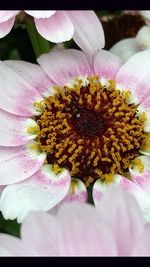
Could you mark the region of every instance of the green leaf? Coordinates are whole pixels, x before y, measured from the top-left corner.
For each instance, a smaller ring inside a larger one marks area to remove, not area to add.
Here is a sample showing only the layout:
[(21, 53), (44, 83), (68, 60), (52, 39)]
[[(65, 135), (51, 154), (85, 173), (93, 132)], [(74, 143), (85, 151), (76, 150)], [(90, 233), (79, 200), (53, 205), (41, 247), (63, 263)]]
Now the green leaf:
[(18, 50), (15, 48), (16, 49), (12, 50), (9, 56), (9, 60), (20, 60), (21, 58)]
[(5, 233), (18, 237), (20, 237), (20, 225), (22, 224), (18, 224), (17, 221), (18, 220), (5, 220), (1, 212), (0, 214), (0, 231), (1, 233)]
[(26, 26), (27, 31), (29, 35), (36, 57), (39, 57), (41, 54), (49, 52), (53, 47), (56, 44), (51, 43), (42, 37), (38, 32), (35, 27), (34, 23), (29, 23), (28, 21), (28, 24)]

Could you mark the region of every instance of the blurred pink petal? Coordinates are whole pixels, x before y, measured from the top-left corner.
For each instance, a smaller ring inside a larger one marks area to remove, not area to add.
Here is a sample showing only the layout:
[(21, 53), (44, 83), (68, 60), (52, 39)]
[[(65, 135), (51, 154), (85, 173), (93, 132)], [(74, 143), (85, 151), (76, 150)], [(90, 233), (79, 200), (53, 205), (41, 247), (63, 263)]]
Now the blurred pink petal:
[(145, 230), (141, 235), (139, 239), (135, 245), (134, 250), (133, 248), (132, 256), (138, 256), (136, 257), (143, 256), (150, 256), (150, 238), (149, 240), (150, 232), (150, 226), (148, 226), (146, 230), (145, 228)]
[(92, 11), (83, 10), (85, 11), (68, 11), (66, 12), (73, 24), (74, 28), (74, 33), (73, 38), (74, 40), (80, 48), (88, 53), (93, 54), (100, 50), (104, 47), (105, 43), (104, 32), (101, 24), (95, 13)]
[(15, 16), (20, 12), (18, 11), (0, 11), (0, 38), (2, 38), (10, 32), (13, 26), (15, 21)]
[(23, 244), (18, 238), (11, 236), (10, 235), (1, 233), (0, 236), (0, 256), (21, 256), (25, 255), (26, 256), (37, 256), (36, 252), (35, 251), (31, 246), (30, 249)]
[(97, 203), (97, 208), (103, 219), (104, 219), (110, 223), (110, 226), (114, 234), (116, 243), (117, 244), (118, 252), (119, 255), (129, 255), (135, 245), (135, 242), (138, 236), (142, 233), (144, 221), (142, 217), (142, 213), (140, 211), (137, 203), (130, 194), (127, 194), (124, 189), (123, 191), (120, 186), (120, 188), (115, 187), (111, 186), (113, 187), (109, 189), (109, 193), (103, 195), (101, 199), (102, 200)]
[(13, 26), (15, 21), (15, 17), (12, 18), (4, 22), (1, 22), (0, 25), (0, 38), (2, 38), (10, 32)]
[(55, 14), (56, 11), (52, 10), (47, 11), (45, 10), (40, 11), (42, 10), (25, 10), (26, 13), (32, 16), (33, 16), (33, 17), (38, 19), (39, 18), (46, 18), (50, 17), (54, 14)]
[(56, 42), (57, 43), (66, 41), (70, 40), (73, 36), (74, 32), (74, 28), (71, 21), (70, 20), (67, 15), (64, 11), (57, 11), (56, 13), (51, 16), (50, 16), (47, 18), (35, 18), (35, 24), (38, 31), (44, 38), (52, 42)]
[[(88, 204), (70, 203), (62, 205), (56, 217), (55, 216), (41, 212), (30, 212), (22, 224), (21, 233), (21, 240), (6, 234), (0, 234), (0, 246), (1, 256), (5, 255), (10, 256), (25, 256), (29, 255), (44, 256), (131, 256), (133, 255), (150, 256), (150, 251), (149, 246), (150, 242), (149, 227), (144, 224), (143, 219), (138, 206), (133, 197), (119, 187), (112, 186), (103, 197), (96, 208), (93, 206)], [(119, 200), (118, 202), (117, 196), (119, 196)]]
[(15, 18), (15, 16), (21, 11), (13, 11), (15, 10), (11, 11), (7, 10), (3, 11), (1, 9), (0, 14), (0, 23), (5, 22), (13, 18)]

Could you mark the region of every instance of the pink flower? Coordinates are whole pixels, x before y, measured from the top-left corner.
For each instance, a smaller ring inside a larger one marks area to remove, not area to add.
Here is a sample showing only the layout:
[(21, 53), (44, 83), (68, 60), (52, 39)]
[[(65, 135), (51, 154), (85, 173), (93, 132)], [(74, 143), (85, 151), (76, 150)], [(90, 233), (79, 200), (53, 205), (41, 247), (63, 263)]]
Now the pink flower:
[(145, 226), (141, 212), (134, 198), (123, 190), (113, 187), (103, 196), (102, 201), (98, 203), (96, 210), (93, 205), (85, 204), (79, 204), (75, 203), (62, 205), (56, 217), (52, 215), (41, 212), (31, 212), (24, 221), (21, 227), (21, 239), (4, 234), (0, 234), (0, 256), (150, 256), (150, 226)]
[(136, 197), (142, 209), (148, 214), (150, 210), (150, 160), (149, 156), (150, 150), (149, 144), (150, 120), (149, 103), (150, 105), (149, 88), (150, 51), (139, 52), (122, 66), (119, 58), (106, 51), (100, 51), (93, 56), (77, 50), (64, 50), (58, 49), (48, 54), (44, 54), (38, 58), (40, 66), (22, 61), (8, 61), (0, 62), (0, 129), (1, 133), (0, 142), (0, 185), (4, 187), (1, 191), (0, 208), (6, 220), (17, 218), (20, 223), (30, 210), (41, 210), (48, 211), (62, 201), (70, 201), (74, 200), (82, 202), (87, 201), (87, 188), (94, 185), (93, 197), (96, 204), (102, 193), (111, 183), (116, 182), (120, 183)]
[[(56, 11), (52, 10), (46, 11), (33, 11), (27, 10), (26, 13), (34, 17), (34, 20), (37, 31), (46, 39), (52, 42), (57, 43), (67, 41), (73, 38), (77, 45), (84, 50), (89, 53), (93, 54), (104, 47), (104, 35), (103, 30), (101, 24), (96, 15), (93, 11)], [(12, 28), (15, 21), (16, 14), (17, 16), (20, 11), (0, 11), (0, 38), (1, 38), (8, 34)]]

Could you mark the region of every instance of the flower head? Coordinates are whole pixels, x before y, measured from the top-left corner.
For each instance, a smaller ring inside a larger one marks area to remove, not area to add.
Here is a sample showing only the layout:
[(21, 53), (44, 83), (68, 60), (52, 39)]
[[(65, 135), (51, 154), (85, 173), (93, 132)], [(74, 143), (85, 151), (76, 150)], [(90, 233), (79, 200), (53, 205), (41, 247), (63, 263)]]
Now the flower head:
[[(1, 194), (1, 209), (5, 218), (17, 218), (20, 222), (29, 210), (49, 210), (66, 197), (70, 200), (75, 199), (81, 201), (87, 201), (87, 188), (94, 185), (93, 195), (95, 203), (103, 191), (96, 185), (100, 182), (102, 188), (116, 181), (120, 183), (120, 176), (126, 183), (136, 184), (144, 189), (143, 195), (144, 202), (137, 198), (142, 207), (148, 211), (150, 207), (149, 196), (145, 190), (149, 182), (149, 133), (150, 129), (149, 118), (149, 64), (150, 52), (146, 51), (137, 54), (121, 67), (121, 62), (119, 58), (105, 51), (100, 51), (94, 56), (75, 50), (63, 50), (59, 49), (43, 55), (37, 59), (41, 66), (19, 61), (6, 61), (0, 63), (0, 84), (1, 88), (0, 107), (1, 142), (0, 153), (0, 184), (6, 186)], [(133, 190), (136, 196), (140, 195), (137, 190)], [(69, 190), (69, 198), (67, 195)]]
[(41, 36), (50, 41), (56, 43), (64, 42), (70, 40), (72, 37), (78, 46), (84, 50), (89, 53), (93, 54), (97, 51), (104, 47), (104, 33), (101, 24), (96, 15), (93, 11), (56, 11), (52, 10), (46, 11), (39, 11), (41, 10), (36, 11), (26, 10), (25, 13), (18, 11), (0, 11), (0, 38), (4, 37), (5, 35), (9, 33), (12, 28), (14, 24), (16, 15), (20, 16), (22, 21), (22, 17), (29, 16), (33, 17), (34, 19), (35, 26), (37, 30), (41, 35)]
[(62, 205), (56, 217), (55, 216), (41, 212), (31, 212), (24, 221), (21, 227), (21, 239), (16, 238), (5, 234), (0, 234), (0, 255), (3, 256), (150, 256), (150, 227), (145, 225), (141, 212), (134, 198), (119, 187), (112, 187), (103, 197), (96, 208), (89, 204), (82, 204), (72, 203)]

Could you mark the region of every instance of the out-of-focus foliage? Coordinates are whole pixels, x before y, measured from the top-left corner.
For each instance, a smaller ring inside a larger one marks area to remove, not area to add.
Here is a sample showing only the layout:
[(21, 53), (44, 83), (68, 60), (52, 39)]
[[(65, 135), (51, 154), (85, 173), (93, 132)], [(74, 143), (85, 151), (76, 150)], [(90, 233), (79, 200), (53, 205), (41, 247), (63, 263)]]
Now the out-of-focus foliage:
[(36, 62), (36, 58), (32, 47), (30, 39), (27, 33), (27, 30), (23, 27), (19, 27), (19, 25), (18, 25), (12, 29), (10, 33), (0, 40), (0, 59), (3, 60), (13, 59), (18, 60), (19, 59), (25, 60), (31, 62)]

